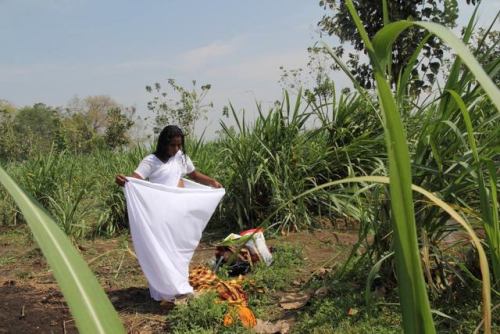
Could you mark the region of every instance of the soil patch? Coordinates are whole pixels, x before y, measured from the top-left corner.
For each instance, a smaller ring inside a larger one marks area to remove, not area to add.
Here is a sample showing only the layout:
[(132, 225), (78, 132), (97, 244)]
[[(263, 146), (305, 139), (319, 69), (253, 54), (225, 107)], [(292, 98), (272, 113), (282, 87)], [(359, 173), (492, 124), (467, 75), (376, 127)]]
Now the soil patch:
[(39, 289), (28, 284), (18, 285), (15, 281), (9, 280), (0, 283), (1, 308), (0, 313), (0, 333), (78, 333), (68, 308), (60, 292), (54, 287), (47, 287), (44, 289)]
[[(28, 230), (24, 227), (2, 228), (0, 234), (0, 333), (77, 333), (74, 321), (44, 258), (31, 238)], [(118, 312), (129, 333), (156, 333), (165, 332), (166, 328), (165, 316), (170, 308), (162, 306), (150, 298), (147, 283), (133, 253), (133, 246), (128, 235), (112, 239), (99, 239), (91, 241), (84, 241), (78, 244), (78, 248), (97, 277)], [(334, 267), (336, 263), (344, 261), (357, 237), (356, 232), (328, 230), (324, 229), (311, 232), (300, 232), (269, 239), (267, 244), (274, 246), (285, 243), (296, 245), (302, 247), (305, 263), (300, 273), (302, 281), (329, 268)], [(206, 264), (213, 258), (215, 250), (214, 241), (220, 240), (221, 235), (204, 237), (193, 257), (192, 265)]]

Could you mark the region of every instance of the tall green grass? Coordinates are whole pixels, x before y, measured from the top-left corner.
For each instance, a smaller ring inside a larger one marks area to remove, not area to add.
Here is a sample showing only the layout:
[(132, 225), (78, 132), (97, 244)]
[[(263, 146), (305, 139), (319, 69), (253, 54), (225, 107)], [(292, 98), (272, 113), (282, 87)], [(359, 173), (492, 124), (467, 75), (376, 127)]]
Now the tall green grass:
[[(148, 150), (138, 147), (127, 152), (96, 151), (87, 155), (77, 155), (66, 152), (55, 152), (34, 157), (22, 163), (9, 164), (5, 167), (9, 173), (15, 177), (21, 187), (48, 210), (58, 225), (69, 235), (76, 238), (90, 237), (97, 235), (110, 236), (118, 232), (127, 226), (126, 222), (125, 201), (121, 189), (114, 184), (114, 175), (121, 173), (131, 173)], [(1, 212), (0, 216), (2, 225), (13, 225), (23, 220), (16, 210), (14, 204), (6, 194), (0, 202)], [(2, 194), (6, 190), (0, 190)]]
[[(363, 41), (372, 65), (377, 88), (377, 93), (383, 115), (384, 126), (389, 165), (391, 211), (394, 232), (396, 264), (398, 278), (404, 329), (408, 333), (434, 333), (435, 329), (433, 323), (430, 305), (422, 269), (417, 236), (413, 196), (411, 191), (412, 179), (412, 172), (410, 156), (405, 132), (397, 101), (402, 99), (393, 94), (388, 76), (391, 58), (392, 45), (401, 32), (408, 28), (415, 26), (421, 27), (436, 35), (455, 50), (459, 57), (468, 67), (498, 110), (500, 106), (500, 92), (464, 44), (449, 31), (445, 28), (437, 24), (426, 22), (420, 22), (400, 21), (392, 23), (385, 22), (385, 26), (370, 40), (352, 2), (348, 0), (346, 4), (352, 18)], [(489, 304), (489, 281), (487, 276), (483, 276), (485, 287), (483, 291), (485, 332), (491, 331), (491, 322)], [(400, 88), (399, 92), (405, 91)]]
[[(283, 203), (291, 203), (274, 217), (273, 225), (284, 231), (297, 230), (317, 225), (318, 220), (322, 217), (333, 219), (341, 216), (355, 218), (360, 218), (360, 208), (352, 202), (352, 196), (347, 193), (332, 194), (327, 192), (317, 192), (294, 203), (289, 202), (296, 195), (330, 180), (345, 177), (354, 173), (368, 175), (379, 166), (385, 155), (382, 149), (382, 130), (363, 101), (357, 94), (341, 94), (337, 101), (333, 94), (331, 103), (317, 103), (309, 97), (305, 101), (300, 94), (293, 101), (285, 91), (284, 100), (266, 113), (257, 105), (258, 117), (254, 123), (249, 123), (230, 106), (230, 109), (236, 128), (229, 127), (225, 122), (221, 124), (225, 137), (218, 142), (221, 148), (223, 165), (219, 167), (226, 171), (223, 180), (229, 190), (223, 204), (224, 209), (231, 214), (226, 215), (226, 219), (237, 223), (239, 227), (260, 225), (263, 219)], [(314, 127), (310, 125), (313, 116), (317, 123)]]

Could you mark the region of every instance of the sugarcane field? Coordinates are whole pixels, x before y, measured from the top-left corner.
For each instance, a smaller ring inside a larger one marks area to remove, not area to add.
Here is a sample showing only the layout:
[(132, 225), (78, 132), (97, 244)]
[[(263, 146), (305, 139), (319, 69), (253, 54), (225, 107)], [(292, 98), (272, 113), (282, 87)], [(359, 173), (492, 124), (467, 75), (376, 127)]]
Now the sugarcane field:
[(406, 333), (500, 333), (500, 2), (496, 0), (465, 0), (383, 1), (352, 0), (227, 2), (161, 1), (142, 2), (116, 1), (5, 1), (0, 1), (0, 39), (5, 49), (0, 55), (0, 333), (263, 333), (317, 334)]

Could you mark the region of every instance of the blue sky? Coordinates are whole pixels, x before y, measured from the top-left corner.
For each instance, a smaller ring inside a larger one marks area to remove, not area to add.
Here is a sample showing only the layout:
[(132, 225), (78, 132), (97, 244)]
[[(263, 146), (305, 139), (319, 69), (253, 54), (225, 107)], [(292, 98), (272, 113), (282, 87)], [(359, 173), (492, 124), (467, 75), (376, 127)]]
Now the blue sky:
[[(165, 83), (167, 78), (176, 78), (180, 84), (188, 85), (193, 78), (201, 84), (210, 82), (213, 86), (208, 98), (216, 104), (209, 117), (209, 133), (217, 128), (222, 106), (231, 100), (237, 108), (245, 108), (252, 115), (256, 99), (266, 105), (281, 97), (279, 65), (289, 68), (304, 66), (307, 61), (306, 48), (317, 40), (316, 23), (324, 13), (316, 0), (231, 1), (227, 0), (197, 1), (177, 0), (151, 1), (35, 0), (0, 0), (0, 39), (2, 47), (0, 54), (0, 97), (20, 106), (41, 102), (62, 107), (74, 96), (109, 95), (121, 104), (134, 106), (143, 114), (149, 97), (144, 86), (156, 82)], [(487, 24), (500, 8), (500, 0), (485, 0), (481, 12), (481, 23)], [(460, 20), (465, 22), (471, 11), (471, 7), (464, 10)], [(346, 79), (340, 74), (335, 78), (341, 86), (346, 85)]]

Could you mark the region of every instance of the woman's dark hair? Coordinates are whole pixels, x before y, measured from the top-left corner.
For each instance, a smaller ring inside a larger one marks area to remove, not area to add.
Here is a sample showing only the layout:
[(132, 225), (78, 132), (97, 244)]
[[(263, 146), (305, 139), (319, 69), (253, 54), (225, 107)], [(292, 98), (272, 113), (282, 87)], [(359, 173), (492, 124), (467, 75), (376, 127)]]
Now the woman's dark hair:
[(163, 161), (169, 160), (168, 151), (168, 147), (172, 138), (180, 136), (181, 138), (182, 153), (185, 155), (186, 154), (185, 145), (184, 134), (178, 126), (174, 125), (167, 125), (160, 133), (157, 143), (156, 149), (154, 153), (156, 157)]

